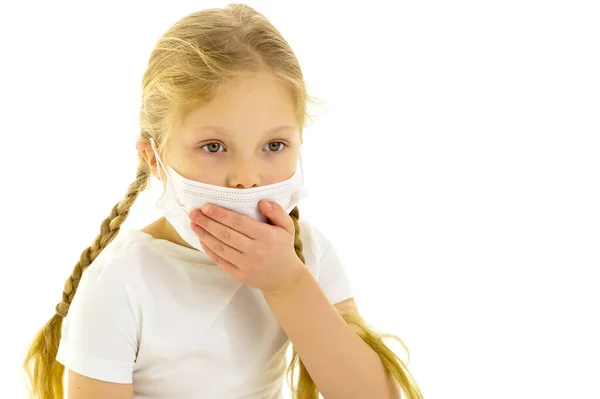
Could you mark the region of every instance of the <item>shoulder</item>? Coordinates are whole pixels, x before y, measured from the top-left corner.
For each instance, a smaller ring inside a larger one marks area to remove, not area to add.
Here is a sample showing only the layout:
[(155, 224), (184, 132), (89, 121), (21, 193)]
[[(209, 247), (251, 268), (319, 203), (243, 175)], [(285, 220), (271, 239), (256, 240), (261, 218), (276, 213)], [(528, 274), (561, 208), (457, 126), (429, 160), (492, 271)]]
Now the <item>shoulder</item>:
[(135, 270), (137, 266), (143, 262), (143, 258), (147, 257), (149, 251), (143, 240), (142, 236), (130, 230), (120, 231), (116, 238), (106, 246), (91, 263), (82, 276), (82, 281), (92, 279), (95, 281), (96, 285), (106, 284), (110, 281), (114, 282), (128, 279)]
[(110, 298), (111, 296), (122, 298), (121, 292), (128, 293), (128, 284), (136, 279), (139, 275), (140, 266), (144, 264), (144, 260), (150, 257), (150, 251), (141, 233), (134, 230), (122, 230), (98, 255), (85, 270), (82, 274), (72, 306), (78, 306), (81, 301), (89, 302), (94, 297)]
[(303, 253), (306, 259), (308, 267), (309, 261), (317, 263), (322, 256), (323, 252), (326, 251), (328, 246), (330, 246), (322, 232), (311, 222), (305, 218), (299, 218), (300, 236), (303, 246)]
[(111, 278), (120, 279), (129, 277), (133, 274), (137, 273), (140, 266), (145, 264), (148, 260), (153, 258), (155, 250), (151, 244), (152, 237), (140, 231), (132, 229), (127, 229), (119, 232), (116, 238), (103, 249), (83, 275), (94, 275), (95, 278)]
[(308, 255), (313, 257), (317, 260), (321, 260), (331, 251), (335, 251), (334, 245), (327, 235), (315, 224), (305, 218), (299, 220), (301, 238), (303, 243), (303, 251), (306, 257)]
[(103, 249), (82, 274), (69, 314), (74, 308), (85, 307), (89, 308), (99, 306), (106, 307), (108, 311), (111, 306), (121, 306), (121, 302), (127, 302), (129, 306), (133, 306), (134, 297), (132, 293), (143, 272), (143, 268), (153, 259), (151, 246), (147, 243), (143, 233), (133, 230), (123, 230)]
[(316, 278), (325, 293), (332, 303), (337, 303), (343, 300), (353, 297), (353, 291), (344, 265), (330, 239), (316, 225), (305, 219), (299, 219), (300, 233), (303, 243), (303, 253), (305, 257), (307, 267)]

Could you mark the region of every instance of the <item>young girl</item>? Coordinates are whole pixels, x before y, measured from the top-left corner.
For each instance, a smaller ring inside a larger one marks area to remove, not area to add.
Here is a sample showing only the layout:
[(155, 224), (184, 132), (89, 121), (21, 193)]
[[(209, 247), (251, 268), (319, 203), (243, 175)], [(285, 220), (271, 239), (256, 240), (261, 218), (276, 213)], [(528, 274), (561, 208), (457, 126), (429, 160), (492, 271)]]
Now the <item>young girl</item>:
[[(344, 269), (329, 241), (316, 229), (299, 218), (298, 204), (305, 196), (300, 155), (308, 98), (299, 64), (287, 42), (262, 14), (245, 5), (230, 5), (223, 9), (209, 9), (183, 17), (165, 33), (153, 50), (144, 77), (138, 144), (139, 164), (135, 180), (101, 225), (101, 233), (84, 252), (64, 287), (63, 296), (54, 315), (36, 336), (24, 363), (31, 385), (32, 397), (47, 399), (63, 398), (64, 367), (68, 368), (68, 398), (103, 399), (281, 398), (287, 346), (293, 343), (293, 358), (287, 370), (294, 398), (318, 398), (318, 391), (326, 398), (398, 398), (401, 390), (411, 399), (423, 397), (405, 364), (382, 342), (386, 336), (372, 331), (359, 316)], [(161, 180), (166, 188), (157, 205), (163, 217), (140, 230), (119, 230), (138, 194), (145, 189), (152, 175)], [(293, 377), (296, 366), (300, 370), (297, 383)]]

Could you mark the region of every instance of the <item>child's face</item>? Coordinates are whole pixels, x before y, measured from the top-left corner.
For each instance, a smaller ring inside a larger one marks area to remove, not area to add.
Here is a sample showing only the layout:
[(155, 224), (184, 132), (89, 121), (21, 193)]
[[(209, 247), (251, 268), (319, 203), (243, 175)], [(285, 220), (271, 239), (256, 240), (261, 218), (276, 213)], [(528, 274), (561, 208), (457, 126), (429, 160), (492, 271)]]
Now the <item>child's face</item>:
[[(280, 182), (292, 176), (296, 168), (301, 142), (300, 131), (295, 115), (295, 108), (290, 97), (268, 72), (249, 75), (242, 80), (228, 86), (208, 104), (192, 111), (182, 123), (181, 128), (172, 135), (165, 145), (167, 163), (185, 178), (209, 184), (234, 188), (247, 188), (261, 186)], [(281, 126), (290, 126), (273, 132), (268, 131)], [(216, 130), (205, 126), (214, 127), (221, 130)]]

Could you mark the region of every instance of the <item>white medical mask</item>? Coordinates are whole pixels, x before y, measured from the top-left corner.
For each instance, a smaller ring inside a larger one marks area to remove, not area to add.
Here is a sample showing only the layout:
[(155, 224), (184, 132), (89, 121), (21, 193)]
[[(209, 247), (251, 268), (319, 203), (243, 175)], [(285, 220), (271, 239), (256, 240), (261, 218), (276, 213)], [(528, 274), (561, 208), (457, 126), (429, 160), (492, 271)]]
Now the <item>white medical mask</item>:
[(248, 189), (230, 188), (212, 185), (187, 179), (180, 175), (172, 168), (161, 161), (154, 140), (150, 139), (159, 169), (167, 178), (164, 195), (155, 203), (157, 208), (186, 242), (193, 247), (204, 252), (197, 236), (190, 226), (189, 213), (194, 209), (200, 208), (207, 202), (253, 218), (264, 223), (267, 219), (258, 208), (258, 202), (262, 199), (277, 203), (288, 213), (292, 211), (302, 199), (310, 195), (304, 186), (304, 174), (302, 168), (302, 162), (300, 157), (300, 168), (296, 168), (294, 175), (287, 180), (272, 184)]

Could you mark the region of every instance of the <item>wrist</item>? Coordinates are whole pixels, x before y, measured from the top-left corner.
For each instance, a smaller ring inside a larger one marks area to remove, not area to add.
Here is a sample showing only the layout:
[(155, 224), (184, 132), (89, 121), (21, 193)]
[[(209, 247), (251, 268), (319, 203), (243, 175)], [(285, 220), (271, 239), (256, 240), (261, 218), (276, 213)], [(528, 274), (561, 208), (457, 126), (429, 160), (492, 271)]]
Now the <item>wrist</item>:
[(267, 301), (278, 300), (293, 297), (302, 291), (302, 287), (310, 284), (311, 280), (314, 280), (314, 277), (307, 267), (299, 260), (299, 264), (294, 267), (295, 271), (287, 283), (280, 286), (274, 289), (268, 290), (261, 290), (261, 292)]

